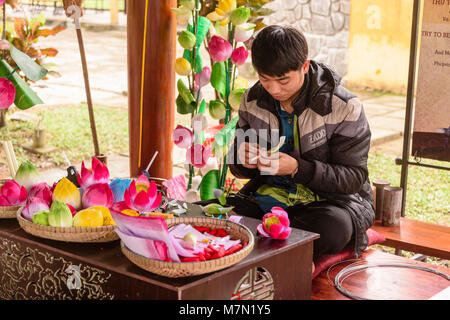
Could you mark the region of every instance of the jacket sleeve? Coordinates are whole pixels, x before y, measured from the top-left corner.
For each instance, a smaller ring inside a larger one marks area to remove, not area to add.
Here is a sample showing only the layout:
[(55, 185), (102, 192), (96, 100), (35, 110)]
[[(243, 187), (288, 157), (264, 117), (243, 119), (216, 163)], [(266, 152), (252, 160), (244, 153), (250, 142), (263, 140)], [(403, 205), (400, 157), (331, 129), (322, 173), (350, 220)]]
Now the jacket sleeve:
[(338, 123), (328, 142), (329, 150), (329, 158), (327, 162), (314, 160), (310, 161), (297, 154), (297, 158), (299, 165), (297, 173), (293, 178), (294, 182), (300, 183), (313, 190), (318, 191), (332, 193), (353, 194), (360, 191), (368, 177), (367, 161), (371, 134), (368, 122), (365, 116), (361, 102), (356, 97), (348, 102), (345, 107), (346, 115), (343, 120)]
[[(259, 174), (259, 169), (250, 169), (243, 166), (240, 162), (237, 153), (239, 146), (239, 144), (243, 142), (238, 140), (235, 133), (234, 141), (231, 146), (227, 156), (227, 161), (229, 168), (231, 172), (236, 178), (243, 179), (249, 179), (253, 178)], [(247, 118), (245, 110), (246, 110), (246, 104), (248, 92), (247, 90), (243, 95), (239, 111), (239, 119), (236, 126), (236, 131), (241, 130), (244, 132), (250, 129), (250, 125)]]

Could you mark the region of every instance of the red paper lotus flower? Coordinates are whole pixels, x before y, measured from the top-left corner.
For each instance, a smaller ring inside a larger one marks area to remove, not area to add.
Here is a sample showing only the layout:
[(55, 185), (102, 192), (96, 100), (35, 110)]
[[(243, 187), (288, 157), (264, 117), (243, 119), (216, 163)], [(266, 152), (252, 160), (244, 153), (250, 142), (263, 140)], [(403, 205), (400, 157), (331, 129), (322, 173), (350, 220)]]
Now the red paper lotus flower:
[(285, 210), (280, 207), (273, 207), (270, 213), (263, 216), (262, 223), (257, 226), (257, 230), (261, 235), (275, 239), (287, 239), (291, 232), (291, 228), (289, 227), (290, 223), (288, 216)]
[(243, 65), (246, 61), (248, 57), (249, 53), (248, 50), (244, 49), (246, 48), (242, 46), (237, 48), (232, 52), (232, 54), (231, 59), (233, 64), (239, 66)]
[(195, 144), (187, 150), (186, 156), (188, 163), (192, 164), (194, 167), (198, 168), (202, 168), (206, 165), (208, 160), (211, 155), (211, 148), (205, 146), (200, 144)]
[(4, 109), (8, 108), (13, 104), (15, 99), (16, 91), (15, 87), (11, 81), (5, 78), (0, 78), (0, 109)]
[(162, 199), (162, 195), (157, 189), (156, 183), (152, 180), (150, 184), (147, 191), (143, 190), (138, 192), (136, 188), (136, 182), (134, 179), (131, 183), (129, 188), (125, 191), (124, 196), (124, 200), (127, 206), (132, 209), (139, 212), (150, 212), (158, 208), (161, 203)]
[(209, 50), (211, 58), (216, 62), (223, 62), (227, 60), (231, 56), (232, 52), (232, 47), (229, 41), (219, 36), (214, 35), (211, 39), (209, 43)]
[(7, 180), (1, 188), (0, 193), (0, 206), (13, 206), (22, 205), (26, 203), (28, 193), (25, 187), (21, 186), (13, 180)]
[(105, 184), (109, 183), (109, 171), (106, 165), (100, 162), (97, 158), (93, 157), (92, 162), (91, 169), (87, 169), (84, 164), (84, 160), (82, 163), (81, 170), (81, 175), (77, 172), (77, 179), (79, 184), (82, 189), (86, 190), (90, 186), (94, 184)]
[(89, 186), (83, 193), (82, 200), (82, 204), (83, 208), (88, 208), (94, 206), (103, 206), (108, 208), (113, 205), (114, 197), (111, 189), (107, 183), (100, 183), (94, 184)]
[(194, 140), (194, 135), (190, 129), (180, 125), (178, 125), (173, 132), (172, 137), (173, 142), (179, 147), (185, 149), (189, 148), (192, 144)]

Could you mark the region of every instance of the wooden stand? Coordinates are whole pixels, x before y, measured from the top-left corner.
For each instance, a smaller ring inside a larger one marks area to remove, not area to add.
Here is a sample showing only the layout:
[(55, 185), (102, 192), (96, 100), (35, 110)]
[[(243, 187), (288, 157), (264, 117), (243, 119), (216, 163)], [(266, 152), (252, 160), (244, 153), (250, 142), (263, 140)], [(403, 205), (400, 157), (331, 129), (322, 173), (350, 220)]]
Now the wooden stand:
[(384, 188), (383, 203), (382, 224), (385, 226), (398, 226), (400, 223), (401, 212), (402, 194), (402, 188), (398, 187), (388, 186)]

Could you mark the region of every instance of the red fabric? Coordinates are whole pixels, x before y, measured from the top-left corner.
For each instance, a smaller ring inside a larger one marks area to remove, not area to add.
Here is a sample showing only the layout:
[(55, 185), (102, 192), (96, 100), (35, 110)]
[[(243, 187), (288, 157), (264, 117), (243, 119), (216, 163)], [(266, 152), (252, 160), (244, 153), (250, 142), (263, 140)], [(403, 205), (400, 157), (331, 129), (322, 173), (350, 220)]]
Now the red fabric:
[[(335, 254), (321, 256), (315, 263), (315, 270), (312, 276), (312, 280), (313, 279), (318, 276), (321, 272), (325, 270), (334, 264), (353, 257), (354, 253), (353, 246), (344, 249), (340, 252)], [(382, 243), (386, 240), (384, 236), (372, 229), (367, 229), (366, 234), (368, 235), (369, 241), (368, 246)]]

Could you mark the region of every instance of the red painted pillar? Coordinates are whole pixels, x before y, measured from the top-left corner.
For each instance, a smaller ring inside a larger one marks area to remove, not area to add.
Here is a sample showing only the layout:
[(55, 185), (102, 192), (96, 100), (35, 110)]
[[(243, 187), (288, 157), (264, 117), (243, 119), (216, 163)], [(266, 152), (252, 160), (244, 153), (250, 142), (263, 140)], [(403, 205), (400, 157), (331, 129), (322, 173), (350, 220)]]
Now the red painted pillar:
[(151, 177), (168, 178), (172, 177), (172, 151), (173, 145), (171, 139), (174, 124), (175, 100), (175, 72), (176, 38), (176, 15), (170, 10), (178, 5), (176, 0), (141, 0), (127, 2), (128, 66), (129, 118), (130, 177), (136, 176), (147, 167), (155, 152), (159, 152), (149, 172)]

